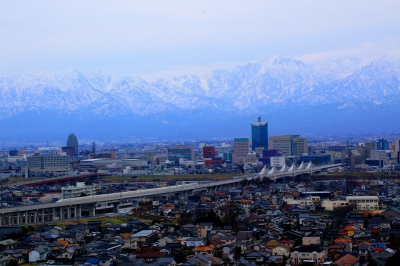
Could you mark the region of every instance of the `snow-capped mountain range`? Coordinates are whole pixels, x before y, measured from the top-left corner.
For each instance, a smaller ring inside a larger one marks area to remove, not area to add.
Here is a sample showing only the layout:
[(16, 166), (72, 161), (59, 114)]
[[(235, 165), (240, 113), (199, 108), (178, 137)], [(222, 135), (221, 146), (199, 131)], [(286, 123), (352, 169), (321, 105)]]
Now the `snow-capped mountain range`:
[[(101, 127), (93, 121), (104, 121), (101, 123), (120, 124), (119, 130), (126, 131), (126, 135), (140, 136), (136, 132), (154, 129), (154, 125), (160, 123), (167, 132), (171, 132), (171, 125), (174, 132), (185, 132), (190, 135), (190, 130), (183, 130), (186, 126), (215, 125), (215, 136), (219, 136), (225, 130), (219, 130), (217, 125), (233, 124), (236, 119), (246, 119), (243, 125), (247, 125), (251, 118), (255, 119), (259, 115), (268, 120), (285, 122), (302, 118), (303, 124), (318, 125), (318, 119), (352, 114), (354, 121), (376, 115), (392, 117), (391, 112), (397, 114), (400, 104), (400, 61), (382, 59), (371, 61), (355, 58), (342, 59), (328, 64), (318, 65), (305, 64), (301, 61), (287, 58), (273, 57), (261, 61), (244, 64), (229, 70), (217, 70), (201, 75), (186, 75), (150, 82), (135, 76), (114, 76), (103, 72), (85, 73), (73, 70), (56, 73), (31, 72), (17, 76), (0, 78), (0, 126), (19, 123), (20, 129), (29, 130), (39, 126), (43, 131), (46, 127), (51, 128), (52, 118), (59, 123), (64, 120), (64, 124), (73, 127), (68, 131), (84, 131), (84, 125), (90, 124), (101, 131)], [(36, 118), (41, 121), (36, 126), (32, 124)], [(236, 134), (245, 133), (250, 129), (246, 128)], [(307, 115), (312, 122), (303, 120)], [(130, 125), (128, 121), (136, 121), (135, 125)], [(304, 134), (313, 133), (309, 128)], [(73, 121), (82, 121), (74, 126)], [(315, 116), (319, 111), (323, 117)], [(293, 128), (294, 133), (302, 133)], [(47, 118), (50, 125), (45, 126)], [(174, 133), (177, 139), (179, 133)]]

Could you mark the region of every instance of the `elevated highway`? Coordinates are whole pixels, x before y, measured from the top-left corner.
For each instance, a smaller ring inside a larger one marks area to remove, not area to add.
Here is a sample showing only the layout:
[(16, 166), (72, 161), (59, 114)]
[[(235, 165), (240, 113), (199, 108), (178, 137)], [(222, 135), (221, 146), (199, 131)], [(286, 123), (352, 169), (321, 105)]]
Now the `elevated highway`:
[(172, 186), (132, 191), (81, 197), (61, 200), (55, 203), (51, 203), (3, 208), (0, 209), (0, 226), (21, 225), (42, 223), (70, 219), (78, 219), (82, 217), (82, 212), (85, 211), (89, 213), (89, 216), (96, 216), (96, 207), (100, 204), (105, 204), (112, 207), (115, 213), (119, 211), (119, 205), (131, 204), (132, 207), (137, 207), (137, 203), (145, 199), (165, 195), (178, 194), (186, 197), (196, 191), (205, 190), (212, 192), (219, 190), (228, 190), (235, 187), (245, 179), (252, 179), (258, 176), (256, 174), (237, 177), (229, 180), (206, 183), (194, 183)]
[(83, 212), (88, 213), (88, 216), (96, 216), (96, 208), (100, 205), (106, 205), (113, 209), (114, 212), (118, 213), (121, 206), (125, 206), (129, 205), (134, 208), (138, 206), (138, 202), (160, 196), (177, 195), (181, 197), (185, 197), (199, 191), (206, 191), (210, 193), (220, 190), (227, 190), (237, 187), (243, 180), (251, 180), (257, 178), (266, 178), (275, 181), (280, 178), (305, 174), (310, 174), (324, 170), (329, 168), (340, 167), (342, 164), (334, 164), (319, 166), (313, 166), (311, 163), (306, 166), (302, 164), (298, 167), (293, 166), (289, 168), (282, 167), (279, 171), (275, 167), (268, 171), (265, 167), (260, 173), (235, 177), (229, 180), (209, 182), (210, 183), (193, 183), (156, 188), (106, 194), (66, 199), (61, 200), (55, 203), (51, 203), (3, 208), (0, 209), (0, 226), (24, 225), (51, 222), (69, 219), (77, 219), (81, 218)]
[(83, 174), (74, 174), (68, 175), (49, 178), (33, 179), (35, 178), (27, 178), (27, 181), (26, 181), (15, 183), (15, 185), (22, 186), (26, 186), (31, 187), (41, 185), (45, 185), (58, 183), (67, 181), (71, 181), (83, 179), (95, 178), (99, 177), (97, 173), (85, 173)]

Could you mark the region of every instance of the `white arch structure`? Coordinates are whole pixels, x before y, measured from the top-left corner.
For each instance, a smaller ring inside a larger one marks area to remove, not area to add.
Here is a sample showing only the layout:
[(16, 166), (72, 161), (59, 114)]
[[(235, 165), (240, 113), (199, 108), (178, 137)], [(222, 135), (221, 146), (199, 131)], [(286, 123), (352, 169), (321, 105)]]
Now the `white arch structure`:
[(315, 166), (311, 161), (307, 163), (302, 162), (299, 166), (296, 167), (293, 163), (289, 168), (286, 164), (279, 169), (278, 170), (275, 166), (268, 170), (265, 165), (265, 167), (260, 171), (259, 176), (261, 178), (267, 178), (270, 180), (276, 181), (277, 179), (285, 177), (294, 177), (298, 175), (305, 174), (311, 174), (316, 172), (320, 172), (326, 169), (336, 167), (342, 166), (342, 164), (330, 164), (318, 166)]

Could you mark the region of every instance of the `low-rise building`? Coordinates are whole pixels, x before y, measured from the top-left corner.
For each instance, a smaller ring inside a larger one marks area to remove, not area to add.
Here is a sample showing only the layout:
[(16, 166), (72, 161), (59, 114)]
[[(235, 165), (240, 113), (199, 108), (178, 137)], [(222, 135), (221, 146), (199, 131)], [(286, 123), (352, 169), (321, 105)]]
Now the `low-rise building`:
[(353, 209), (356, 210), (378, 210), (379, 208), (379, 198), (376, 196), (347, 196), (346, 199), (349, 205), (353, 206)]
[(327, 211), (332, 211), (338, 208), (340, 208), (348, 206), (349, 204), (347, 200), (332, 200), (326, 199), (321, 202), (321, 206)]
[(27, 156), (27, 166), (30, 174), (36, 175), (39, 174), (52, 174), (56, 175), (60, 174), (64, 174), (72, 170), (70, 162), (70, 156), (69, 156), (62, 152), (54, 154), (44, 154), (36, 153), (31, 156)]
[(93, 185), (85, 185), (85, 182), (78, 182), (77, 181), (76, 186), (72, 186), (64, 187), (62, 189), (62, 199), (74, 198), (84, 196), (91, 196), (96, 194), (96, 187)]
[(323, 248), (319, 245), (303, 245), (301, 246), (291, 253), (291, 265), (301, 265), (304, 263), (309, 262), (313, 264), (314, 265), (322, 265), (323, 262), (324, 264), (325, 258), (325, 253)]

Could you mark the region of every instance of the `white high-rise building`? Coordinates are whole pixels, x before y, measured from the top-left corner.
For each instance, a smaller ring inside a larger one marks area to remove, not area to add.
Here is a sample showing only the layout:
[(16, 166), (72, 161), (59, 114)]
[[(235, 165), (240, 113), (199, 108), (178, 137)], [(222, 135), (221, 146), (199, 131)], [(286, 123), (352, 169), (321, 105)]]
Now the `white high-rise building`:
[(309, 153), (308, 152), (308, 142), (306, 138), (303, 138), (298, 135), (286, 135), (282, 136), (273, 136), (269, 137), (269, 149), (276, 149), (280, 151), (283, 155), (288, 156), (298, 156)]
[(388, 159), (388, 155), (386, 150), (371, 150), (370, 153), (370, 159), (373, 160), (381, 160), (386, 161)]
[(270, 165), (273, 167), (283, 167), (285, 164), (285, 156), (273, 156), (275, 157), (270, 157)]
[(34, 173), (36, 174), (40, 173), (47, 174), (60, 174), (69, 172), (72, 170), (70, 162), (70, 157), (63, 152), (55, 154), (44, 154), (36, 153), (31, 156), (27, 156), (27, 166), (30, 173)]

